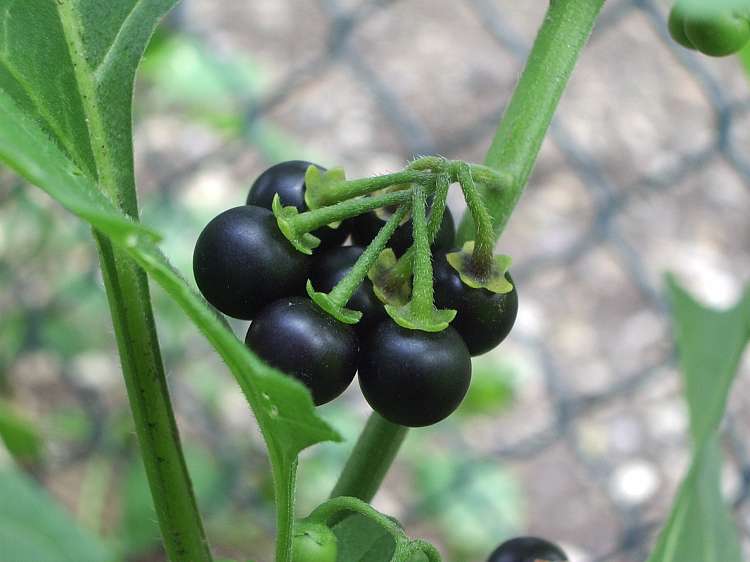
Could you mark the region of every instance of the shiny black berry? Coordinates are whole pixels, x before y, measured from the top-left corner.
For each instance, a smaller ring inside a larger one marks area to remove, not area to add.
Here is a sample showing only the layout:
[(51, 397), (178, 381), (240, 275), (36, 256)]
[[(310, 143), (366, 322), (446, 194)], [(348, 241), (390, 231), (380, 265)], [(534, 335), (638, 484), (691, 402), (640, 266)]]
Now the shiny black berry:
[[(350, 219), (350, 228), (354, 242), (362, 246), (367, 246), (377, 234), (386, 221), (381, 218), (374, 212), (369, 212)], [(439, 231), (432, 246), (433, 251), (448, 250), (454, 245), (455, 227), (453, 218), (450, 210), (446, 208), (443, 217)], [(397, 256), (402, 255), (413, 244), (412, 229), (412, 221), (410, 220), (398, 227), (388, 244)]]
[(350, 384), (357, 370), (359, 346), (357, 337), (353, 328), (334, 319), (305, 297), (292, 297), (275, 301), (263, 309), (251, 324), (245, 339), (246, 345), (272, 366), (298, 379), (310, 389), (316, 405), (325, 404), (340, 395)]
[(362, 343), (359, 373), (359, 383), (365, 398), (373, 409), (386, 419), (397, 424), (413, 427), (427, 426), (438, 422), (450, 415), (459, 405), (467, 392), (471, 377), (471, 359), (465, 343), (455, 330), (450, 327), (440, 332), (428, 332), (403, 328), (388, 319), (379, 324), (375, 329)]
[(556, 545), (543, 539), (532, 537), (519, 537), (507, 541), (501, 544), (488, 558), (488, 562), (552, 562), (567, 561), (568, 559), (565, 553)]
[[(310, 273), (310, 279), (315, 290), (321, 292), (329, 292), (350, 270), (364, 250), (358, 246), (344, 246), (327, 250), (315, 256)], [(359, 334), (369, 333), (378, 323), (386, 318), (384, 306), (375, 295), (370, 280), (366, 278), (354, 294), (346, 306), (351, 309), (361, 311), (363, 315), (359, 322), (353, 326)]]
[[(294, 206), (301, 212), (309, 210), (304, 200), (305, 190), (304, 176), (309, 165), (314, 165), (322, 171), (326, 170), (318, 165), (306, 161), (294, 160), (279, 163), (265, 170), (255, 181), (250, 189), (247, 199), (247, 204), (271, 209), (274, 196), (278, 193), (282, 204), (286, 206)], [(348, 235), (346, 220), (336, 229), (324, 226), (311, 233), (322, 240), (318, 250), (333, 247), (342, 244)]]
[(229, 209), (211, 220), (201, 233), (196, 243), (193, 259), (193, 269), (196, 282), (201, 292), (210, 303), (223, 313), (239, 319), (252, 319), (263, 306), (286, 295), (299, 294), (303, 290), (309, 267), (309, 257), (295, 250), (278, 229), (275, 217), (268, 209), (247, 205)]
[(512, 292), (501, 294), (495, 293), (482, 288), (472, 288), (462, 282), (458, 273), (447, 261), (443, 252), (435, 255), (433, 264), (435, 305), (441, 308), (453, 309), (458, 312), (451, 324), (464, 340), (472, 356), (480, 355), (489, 351), (501, 343), (511, 331), (516, 319), (518, 308), (518, 294), (510, 274), (506, 272), (506, 278), (513, 286)]

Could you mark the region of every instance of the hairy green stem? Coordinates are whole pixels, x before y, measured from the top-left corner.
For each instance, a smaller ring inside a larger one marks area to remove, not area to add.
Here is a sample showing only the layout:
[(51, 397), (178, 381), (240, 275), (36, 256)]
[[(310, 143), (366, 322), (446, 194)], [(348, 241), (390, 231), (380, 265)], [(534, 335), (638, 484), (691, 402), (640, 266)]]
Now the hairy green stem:
[(457, 174), (459, 182), (463, 191), (465, 200), (475, 225), (474, 249), (472, 255), (472, 267), (478, 275), (488, 275), (493, 265), (493, 256), (495, 239), (492, 224), (492, 218), (489, 213), (474, 182), (469, 166), (460, 163), (457, 167)]
[(433, 182), (433, 173), (416, 170), (408, 169), (403, 171), (385, 175), (344, 181), (332, 184), (316, 195), (316, 200), (319, 207), (325, 206), (370, 193), (396, 185), (418, 183), (427, 184)]
[(422, 188), (416, 185), (413, 189), (412, 210), (413, 236), (415, 252), (413, 262), (414, 273), (411, 302), (410, 306), (415, 317), (420, 318), (428, 318), (434, 307), (434, 298), (433, 276), (430, 246), (428, 238), (426, 218), (426, 198)]
[(367, 422), (331, 494), (331, 498), (342, 496), (355, 497), (366, 502), (371, 502), (397, 454), (400, 447), (408, 431), (406, 427), (389, 422), (373, 411)]
[[(430, 247), (434, 242), (440, 229), (446, 208), (448, 191), (451, 183), (450, 175), (446, 173), (441, 173), (436, 179), (436, 184), (431, 211), (427, 226)], [(396, 263), (387, 273), (382, 279), (381, 284), (386, 295), (389, 291), (388, 287), (399, 287), (408, 282), (412, 274), (413, 262), (415, 251), (414, 243), (406, 252), (398, 259)]]
[(356, 198), (318, 209), (304, 212), (289, 218), (287, 221), (297, 233), (303, 233), (310, 232), (328, 224), (335, 223), (367, 212), (378, 208), (401, 204), (412, 199), (411, 190), (405, 190), (376, 196)]
[(338, 306), (345, 306), (359, 287), (366, 277), (368, 272), (373, 265), (391, 237), (409, 211), (409, 205), (404, 202), (388, 220), (365, 250), (359, 257), (351, 269), (336, 285), (329, 294), (330, 299)]
[[(483, 186), (484, 200), (494, 220), (495, 239), (500, 237), (527, 183), (556, 108), (581, 52), (589, 37), (605, 0), (552, 0), (550, 4), (522, 74), (504, 114), (485, 160), (485, 164), (497, 170), (510, 174), (513, 178), (512, 184), (506, 189), (493, 189)], [(470, 239), (473, 232), (473, 221), (467, 212), (459, 229), (458, 237), (460, 244)]]

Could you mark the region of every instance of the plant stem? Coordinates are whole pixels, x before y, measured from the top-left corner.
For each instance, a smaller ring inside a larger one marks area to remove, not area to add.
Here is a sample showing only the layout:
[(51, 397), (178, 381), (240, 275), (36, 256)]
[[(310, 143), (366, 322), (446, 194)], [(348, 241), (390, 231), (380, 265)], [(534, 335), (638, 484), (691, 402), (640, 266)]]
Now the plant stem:
[(323, 226), (350, 218), (378, 208), (401, 204), (411, 199), (411, 189), (381, 195), (351, 199), (326, 207), (301, 213), (286, 220), (293, 228), (295, 232), (300, 234), (313, 231)]
[(426, 204), (425, 194), (420, 186), (414, 186), (413, 191), (412, 208), (413, 240), (414, 253), (413, 266), (414, 270), (412, 292), (410, 306), (415, 318), (428, 318), (434, 307), (434, 291), (430, 244), (428, 237), (425, 212)]
[(317, 195), (318, 207), (329, 205), (342, 201), (374, 192), (395, 185), (417, 183), (430, 183), (433, 177), (431, 173), (418, 170), (407, 169), (399, 172), (380, 176), (343, 181), (339, 183), (335, 183)]
[[(484, 199), (490, 213), (494, 219), (494, 231), (496, 240), (504, 229), (525, 187), (556, 108), (581, 52), (589, 37), (604, 0), (552, 0), (550, 4), (522, 74), (500, 123), (498, 129), (485, 159), (485, 164), (499, 171), (510, 173), (513, 178), (512, 185), (505, 189), (483, 188)], [(467, 212), (458, 231), (458, 238), (461, 243), (471, 238), (473, 230), (473, 221)]]
[(403, 203), (398, 209), (388, 220), (365, 250), (359, 257), (351, 269), (336, 285), (329, 294), (330, 299), (336, 304), (342, 307), (346, 305), (366, 277), (369, 270), (373, 265), (391, 237), (406, 215), (410, 207), (407, 203)]
[[(212, 560), (184, 458), (170, 399), (155, 325), (146, 273), (124, 252), (114, 247), (104, 235), (94, 232), (126, 388), (135, 428), (166, 552), (171, 561), (208, 562)], [(79, 11), (73, 2), (56, 2), (60, 21), (67, 43), (81, 97), (96, 167), (96, 181), (107, 196), (136, 221), (139, 217), (132, 159), (132, 132), (130, 128), (130, 113), (124, 127), (110, 127), (105, 117), (102, 100), (95, 75), (87, 60)]]
[(374, 411), (370, 416), (330, 496), (332, 498), (342, 496), (355, 497), (366, 502), (371, 502), (397, 454), (400, 447), (408, 431), (406, 427), (389, 422)]
[(483, 202), (478, 189), (475, 184), (469, 167), (464, 164), (458, 164), (457, 175), (469, 210), (475, 225), (475, 242), (471, 260), (473, 270), (482, 277), (490, 273), (493, 262), (493, 255), (495, 239), (492, 224), (492, 218)]

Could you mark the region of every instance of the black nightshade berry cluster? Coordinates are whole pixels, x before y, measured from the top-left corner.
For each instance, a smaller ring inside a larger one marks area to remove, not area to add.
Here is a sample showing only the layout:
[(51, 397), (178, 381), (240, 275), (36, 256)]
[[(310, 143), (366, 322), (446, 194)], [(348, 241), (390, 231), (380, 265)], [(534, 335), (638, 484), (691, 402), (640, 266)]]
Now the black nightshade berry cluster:
[[(456, 409), (467, 392), (471, 376), (471, 357), (493, 349), (507, 336), (515, 320), (518, 304), (515, 286), (510, 293), (499, 294), (466, 286), (444, 257), (451, 249), (455, 235), (454, 221), (447, 208), (433, 245), (435, 305), (458, 311), (452, 324), (442, 331), (432, 332), (404, 328), (395, 323), (387, 314), (369, 279), (363, 281), (346, 305), (363, 314), (358, 324), (348, 324), (334, 318), (306, 295), (307, 280), (317, 291), (330, 292), (349, 272), (388, 218), (381, 210), (367, 212), (312, 232), (321, 242), (310, 256), (296, 249), (280, 230), (271, 205), (277, 193), (282, 204), (305, 212), (305, 174), (310, 166), (322, 167), (303, 161), (288, 161), (270, 167), (254, 181), (245, 204), (225, 211), (209, 222), (196, 241), (193, 265), (195, 279), (202, 294), (216, 309), (233, 318), (252, 321), (245, 337), (246, 345), (271, 365), (303, 382), (309, 389), (316, 405), (325, 404), (343, 393), (358, 372), (361, 390), (372, 408), (391, 422), (413, 427), (431, 425), (445, 418)], [(411, 219), (398, 226), (388, 245), (398, 257), (412, 246)], [(354, 245), (343, 245), (349, 239)]]

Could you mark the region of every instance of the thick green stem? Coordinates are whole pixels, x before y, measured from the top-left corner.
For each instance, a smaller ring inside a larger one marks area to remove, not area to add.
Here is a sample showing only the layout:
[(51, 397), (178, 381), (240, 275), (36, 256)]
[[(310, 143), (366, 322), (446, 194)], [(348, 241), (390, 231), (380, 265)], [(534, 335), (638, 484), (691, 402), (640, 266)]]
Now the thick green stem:
[(144, 272), (112, 246), (108, 239), (97, 234), (100, 260), (125, 382), (136, 433), (167, 555), (171, 561), (208, 561), (212, 559), (209, 551), (184, 458), (170, 401), (151, 308), (148, 284)]
[(342, 496), (355, 497), (369, 503), (373, 498), (397, 454), (409, 428), (388, 422), (378, 414), (373, 412), (361, 434), (331, 494), (332, 498)]
[(345, 277), (340, 280), (329, 294), (331, 301), (338, 306), (345, 306), (364, 280), (368, 272), (373, 265), (391, 237), (409, 211), (410, 206), (404, 202), (380, 230), (376, 236), (357, 260)]
[(326, 225), (344, 220), (378, 208), (401, 204), (410, 200), (412, 196), (410, 189), (381, 195), (351, 199), (326, 207), (301, 213), (286, 220), (297, 233), (306, 233)]
[[(167, 555), (171, 561), (208, 562), (212, 561), (186, 466), (172, 409), (153, 315), (146, 273), (121, 250), (116, 249), (106, 237), (95, 232), (103, 276), (134, 425)], [(78, 84), (95, 163), (97, 183), (110, 199), (135, 220), (139, 218), (137, 198), (133, 177), (130, 114), (125, 128), (111, 128), (102, 109), (104, 102), (94, 72), (87, 60), (79, 11), (74, 2), (56, 2), (57, 9)], [(123, 145), (121, 139), (129, 139)]]
[(492, 224), (492, 218), (489, 213), (474, 182), (469, 166), (464, 164), (458, 164), (457, 175), (469, 210), (475, 225), (475, 232), (474, 249), (472, 255), (472, 267), (478, 275), (489, 275), (493, 264), (493, 256), (495, 239)]
[(415, 252), (413, 261), (414, 269), (411, 305), (412, 312), (416, 318), (426, 318), (432, 313), (434, 306), (434, 298), (433, 276), (430, 246), (428, 238), (426, 218), (426, 198), (423, 190), (418, 186), (413, 187), (412, 210), (413, 235)]
[[(499, 171), (510, 173), (514, 179), (512, 185), (504, 189), (493, 189), (483, 186), (484, 200), (494, 220), (494, 231), (496, 239), (502, 233), (527, 183), (556, 108), (581, 52), (589, 37), (604, 0), (552, 0), (537, 36), (523, 72), (501, 121), (494, 139), (485, 159), (485, 164)], [(470, 239), (473, 232), (473, 221), (467, 212), (459, 229), (458, 238), (461, 243)]]
[(347, 180), (327, 186), (316, 195), (317, 206), (322, 207), (364, 195), (396, 185), (418, 183), (431, 183), (433, 179), (432, 173), (416, 170), (408, 169), (400, 172), (373, 177), (351, 180)]

